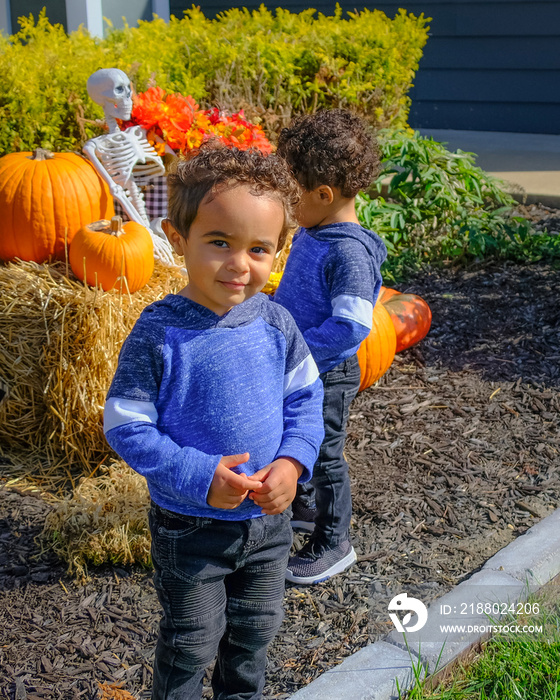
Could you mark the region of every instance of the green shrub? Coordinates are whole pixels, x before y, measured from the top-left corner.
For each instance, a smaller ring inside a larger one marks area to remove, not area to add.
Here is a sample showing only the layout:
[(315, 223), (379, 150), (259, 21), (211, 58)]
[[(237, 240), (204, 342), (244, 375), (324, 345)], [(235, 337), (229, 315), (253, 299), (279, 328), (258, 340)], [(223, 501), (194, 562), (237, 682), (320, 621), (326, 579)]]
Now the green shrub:
[(0, 153), (44, 147), (58, 150), (79, 149), (86, 139), (100, 133), (101, 109), (90, 101), (85, 86), (90, 74), (101, 67), (117, 67), (129, 74), (139, 92), (156, 83), (167, 91), (193, 95), (203, 108), (217, 105), (232, 112), (244, 108), (249, 119), (262, 118), (267, 134), (273, 136), (294, 114), (334, 106), (349, 107), (363, 114), (375, 127), (405, 127), (410, 103), (407, 96), (427, 38), (427, 20), (401, 11), (392, 20), (379, 10), (350, 13), (344, 19), (339, 6), (333, 16), (317, 15), (313, 9), (297, 14), (279, 8), (274, 14), (263, 6), (258, 10), (232, 9), (211, 20), (195, 7), (167, 23), (160, 19), (121, 29), (110, 28), (105, 39), (94, 38), (82, 30), (66, 35), (61, 25), (51, 26), (43, 11), (35, 22), (32, 17), (20, 18), (21, 31), (9, 38), (0, 37)]
[(380, 132), (379, 139), (382, 155), (382, 171), (376, 183), (376, 190), (381, 193), (383, 182), (387, 187), (387, 196), (372, 197), (363, 193), (358, 196), (358, 216), (364, 225), (378, 232), (386, 242), (389, 255), (383, 272), (389, 281), (401, 278), (421, 263), (449, 260), (463, 260), (494, 255), (526, 260), (537, 260), (550, 255), (560, 256), (560, 237), (534, 233), (528, 220), (512, 215), (516, 202), (502, 187), (502, 183), (476, 166), (474, 154), (461, 151), (449, 152), (444, 145), (410, 130)]

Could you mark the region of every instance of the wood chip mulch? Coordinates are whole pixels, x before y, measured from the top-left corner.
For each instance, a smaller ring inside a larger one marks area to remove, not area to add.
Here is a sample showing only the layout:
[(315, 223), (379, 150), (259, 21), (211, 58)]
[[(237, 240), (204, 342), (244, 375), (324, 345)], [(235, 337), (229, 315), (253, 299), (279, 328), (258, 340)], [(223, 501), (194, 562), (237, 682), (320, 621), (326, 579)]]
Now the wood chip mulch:
[[(310, 587), (287, 586), (285, 622), (271, 649), (265, 699), (284, 699), (353, 652), (390, 631), (386, 603), (400, 590), (430, 602), (479, 568), (493, 554), (559, 506), (560, 486), (560, 272), (548, 265), (480, 264), (467, 269), (426, 272), (403, 290), (418, 293), (429, 302), (434, 315), (431, 333), (418, 347), (398, 356), (389, 373), (375, 386), (359, 395), (352, 405), (346, 452), (351, 468), (354, 498), (353, 540), (360, 559), (355, 567), (323, 584)], [(106, 567), (92, 572), (90, 582), (81, 587), (65, 576), (65, 567), (35, 540), (50, 506), (38, 490), (0, 486), (0, 697), (12, 700), (62, 699), (117, 700), (148, 698), (159, 610), (149, 572)], [(0, 465), (0, 485), (9, 479), (10, 464)]]

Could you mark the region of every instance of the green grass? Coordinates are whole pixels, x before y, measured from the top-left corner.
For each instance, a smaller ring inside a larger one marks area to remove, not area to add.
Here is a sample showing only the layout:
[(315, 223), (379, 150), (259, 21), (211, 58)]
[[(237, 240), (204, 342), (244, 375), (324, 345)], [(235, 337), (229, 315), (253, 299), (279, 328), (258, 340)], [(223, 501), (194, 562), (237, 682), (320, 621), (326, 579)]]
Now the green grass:
[(518, 625), (542, 626), (542, 632), (510, 634), (494, 636), (485, 646), (481, 654), (469, 665), (457, 667), (451, 678), (430, 691), (427, 681), (421, 681), (405, 696), (406, 700), (560, 700), (560, 600), (551, 601), (546, 598), (534, 599), (540, 604), (540, 614), (511, 621)]

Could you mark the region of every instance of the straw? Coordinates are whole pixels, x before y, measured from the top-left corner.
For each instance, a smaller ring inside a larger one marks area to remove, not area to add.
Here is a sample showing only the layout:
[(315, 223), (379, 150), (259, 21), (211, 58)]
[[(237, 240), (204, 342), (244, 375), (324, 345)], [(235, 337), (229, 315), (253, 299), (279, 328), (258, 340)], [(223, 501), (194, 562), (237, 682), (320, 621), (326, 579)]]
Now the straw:
[[(143, 289), (130, 295), (125, 278), (119, 291), (105, 292), (98, 288), (91, 288), (76, 279), (68, 269), (66, 261), (50, 264), (17, 261), (0, 265), (0, 380), (9, 387), (9, 393), (0, 406), (0, 456), (9, 460), (1, 466), (9, 474), (12, 487), (38, 488), (49, 493), (49, 500), (58, 503), (46, 518), (44, 538), (68, 564), (68, 572), (85, 581), (88, 565), (108, 562), (149, 564), (150, 541), (147, 522), (149, 498), (145, 480), (116, 458), (103, 437), (102, 422), (103, 404), (115, 370), (121, 345), (144, 308), (149, 304), (181, 289), (187, 281), (180, 271), (157, 264), (151, 280)], [(284, 267), (291, 241), (291, 235), (274, 261), (273, 289)], [(60, 499), (70, 485), (73, 492), (66, 498)]]
[(112, 460), (109, 465), (101, 468), (102, 475), (91, 478), (83, 478), (71, 496), (59, 501), (46, 517), (42, 538), (68, 566), (68, 573), (83, 581), (87, 580), (87, 566), (108, 563), (125, 565), (135, 563), (147, 567), (151, 565), (150, 552), (150, 537), (148, 525), (149, 495), (145, 480), (120, 460)]
[(0, 266), (0, 378), (10, 386), (10, 395), (0, 407), (0, 442), (3, 454), (22, 454), (22, 459), (46, 457), (48, 463), (66, 471), (67, 475), (89, 474), (111, 454), (102, 433), (102, 413), (105, 396), (115, 370), (121, 345), (143, 309), (152, 302), (184, 286), (185, 280), (177, 270), (157, 265), (152, 279), (142, 290), (130, 295), (124, 285), (123, 293), (90, 288), (67, 275), (65, 263), (43, 264), (19, 261)]

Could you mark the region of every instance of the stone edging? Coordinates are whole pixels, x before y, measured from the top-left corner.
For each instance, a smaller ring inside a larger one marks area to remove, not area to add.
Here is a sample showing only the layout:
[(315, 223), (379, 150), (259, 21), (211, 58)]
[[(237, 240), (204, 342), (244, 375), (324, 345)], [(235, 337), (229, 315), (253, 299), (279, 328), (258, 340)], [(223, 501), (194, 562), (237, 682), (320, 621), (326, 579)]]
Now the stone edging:
[[(432, 603), (428, 610), (428, 620), (425, 626), (417, 632), (404, 635), (395, 630), (382, 640), (361, 649), (291, 696), (291, 700), (398, 700), (397, 682), (401, 691), (411, 687), (414, 681), (413, 666), (421, 662), (431, 675), (456, 659), (489, 635), (483, 631), (448, 632), (444, 643), (441, 639), (440, 624), (486, 627), (500, 616), (494, 614), (491, 622), (486, 614), (469, 613), (480, 603), (507, 602), (514, 605), (525, 600), (529, 593), (539, 589), (560, 573), (560, 508), (535, 525), (488, 560), (478, 572)], [(461, 610), (470, 612), (466, 615), (460, 616)], [(451, 611), (443, 617), (441, 610)]]

